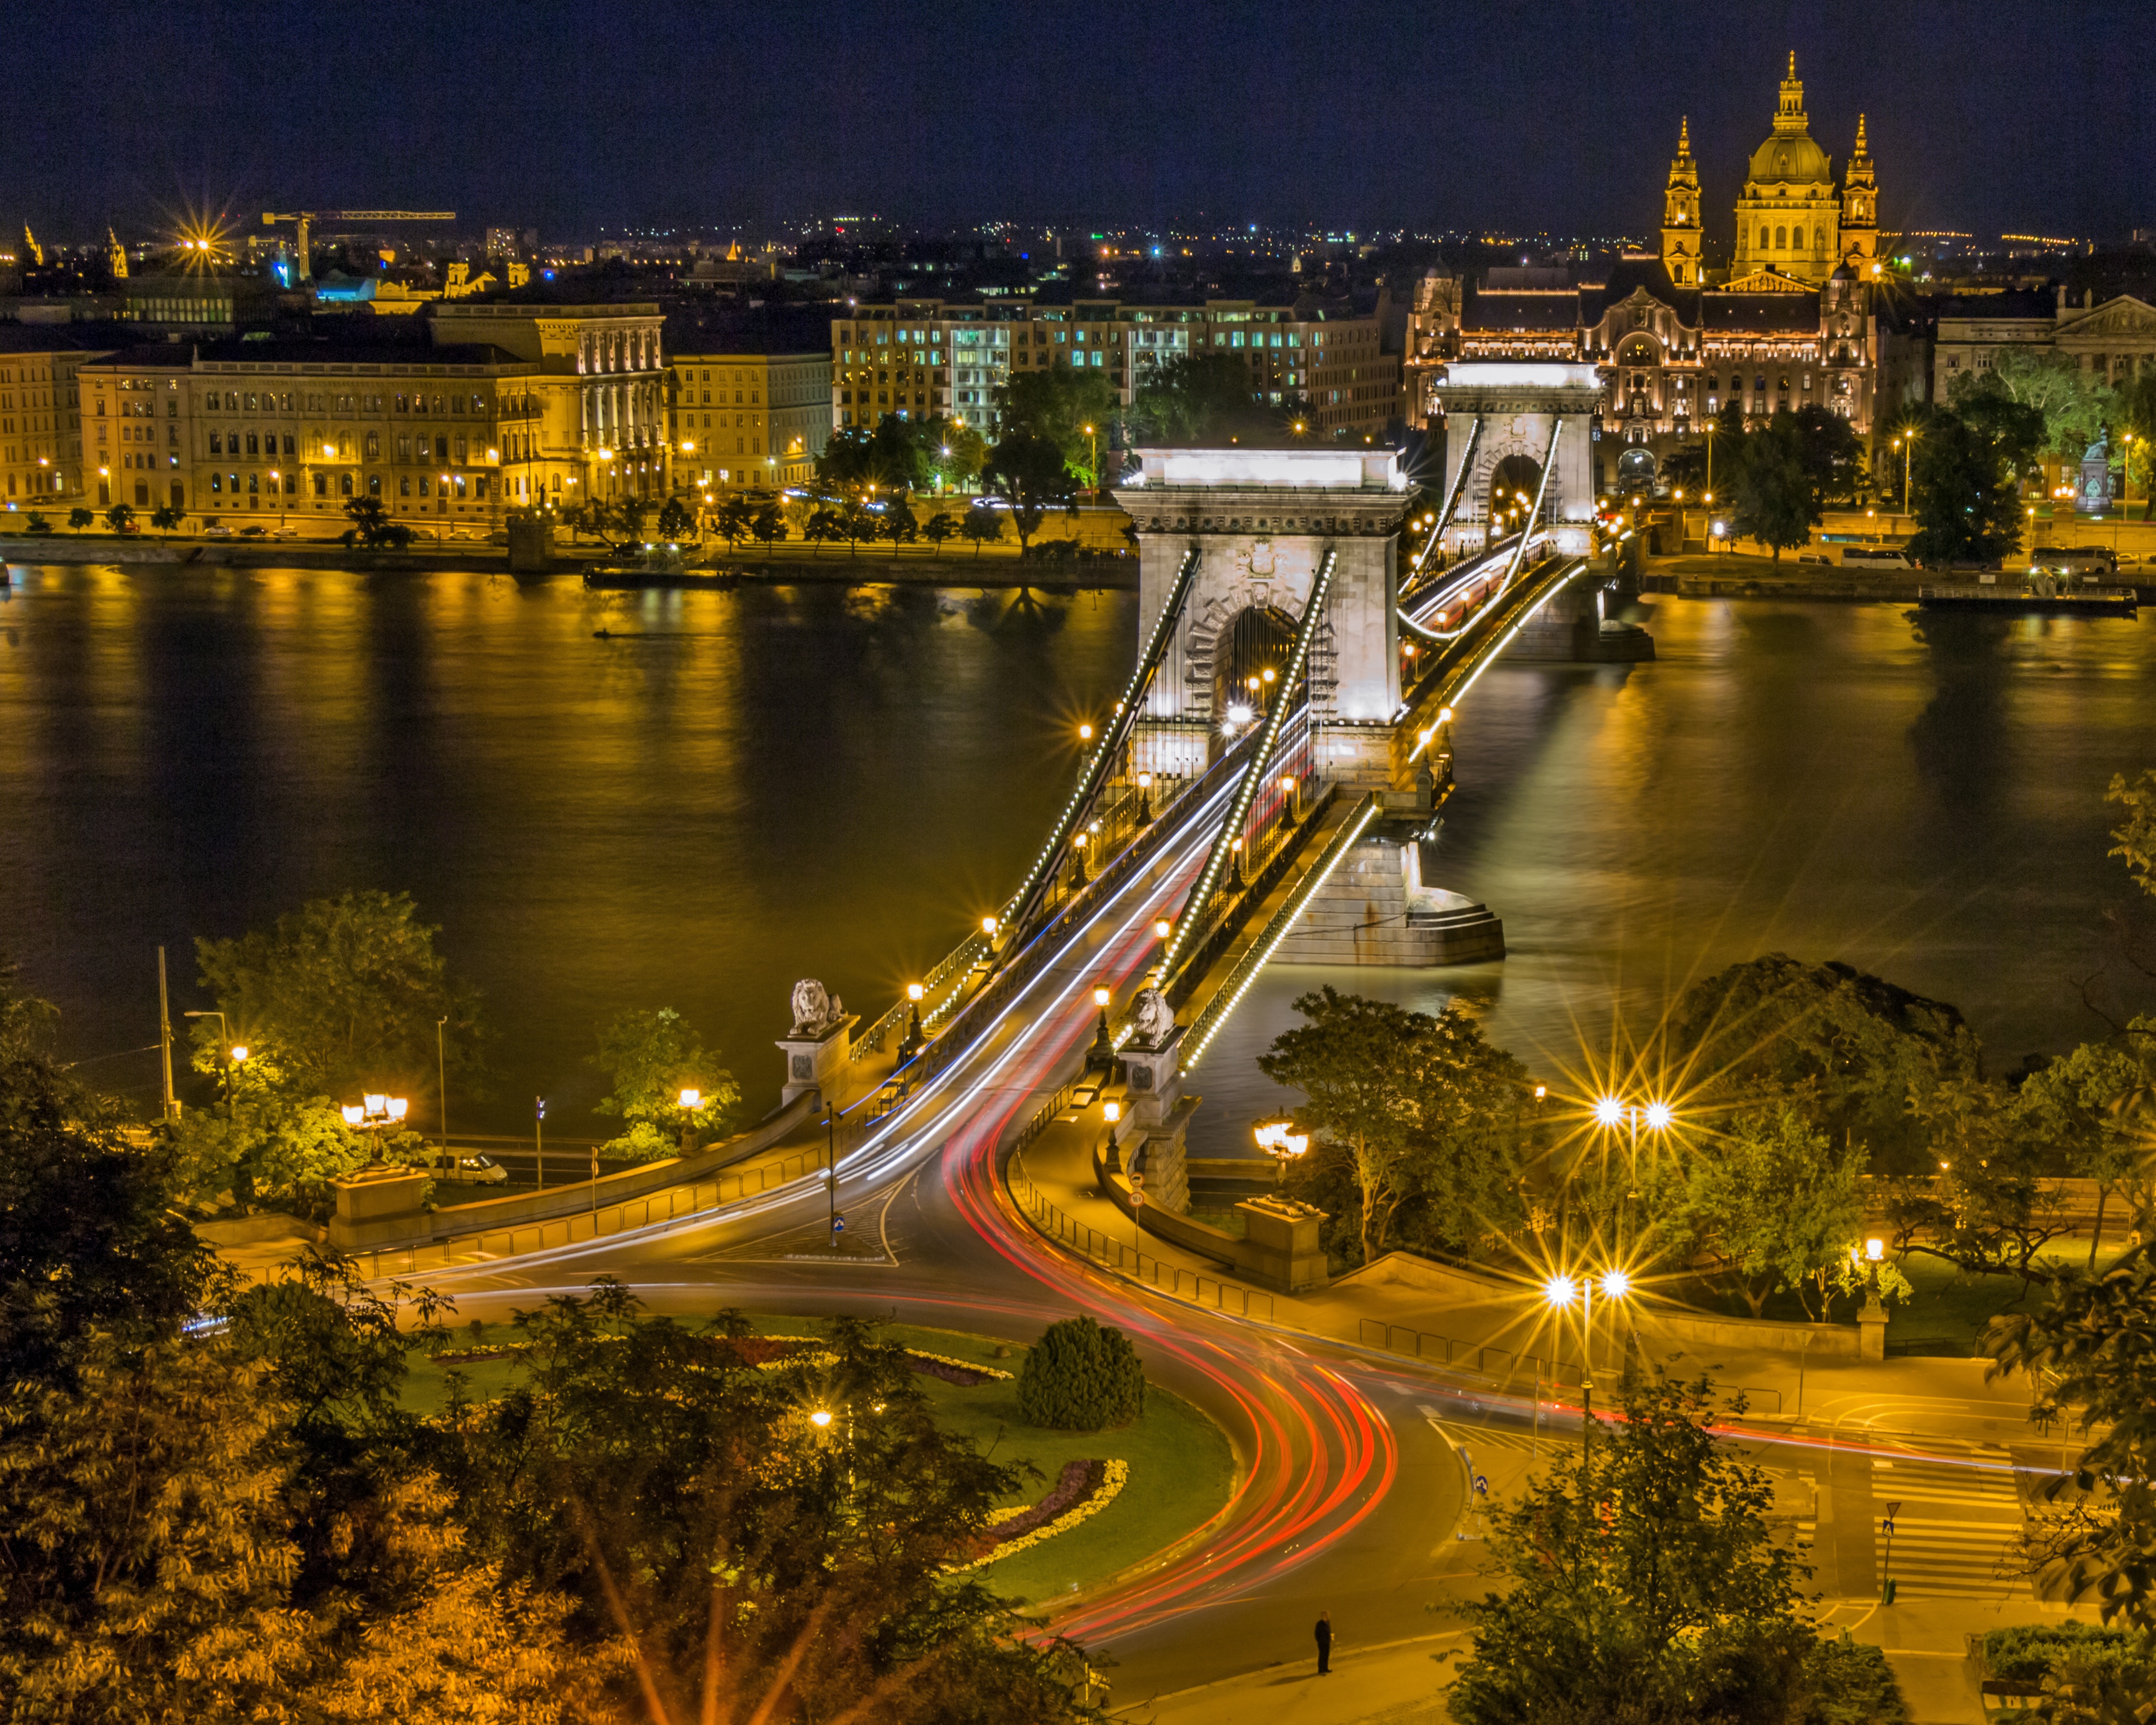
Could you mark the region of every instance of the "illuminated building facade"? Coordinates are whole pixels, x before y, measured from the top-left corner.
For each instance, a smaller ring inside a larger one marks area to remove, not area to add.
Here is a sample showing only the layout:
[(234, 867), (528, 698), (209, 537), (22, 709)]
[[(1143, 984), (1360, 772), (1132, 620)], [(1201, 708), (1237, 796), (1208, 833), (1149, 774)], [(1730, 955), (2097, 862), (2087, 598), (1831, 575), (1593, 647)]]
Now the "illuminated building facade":
[(765, 353), (719, 351), (670, 354), (670, 414), (676, 482), (711, 487), (788, 486), (808, 482), (832, 431), (832, 359), (825, 352)]
[(62, 502), (71, 505), (85, 496), (84, 468), (76, 372), (91, 352), (81, 346), (59, 341), (54, 328), (33, 325), (0, 325), (0, 511), (22, 511)]

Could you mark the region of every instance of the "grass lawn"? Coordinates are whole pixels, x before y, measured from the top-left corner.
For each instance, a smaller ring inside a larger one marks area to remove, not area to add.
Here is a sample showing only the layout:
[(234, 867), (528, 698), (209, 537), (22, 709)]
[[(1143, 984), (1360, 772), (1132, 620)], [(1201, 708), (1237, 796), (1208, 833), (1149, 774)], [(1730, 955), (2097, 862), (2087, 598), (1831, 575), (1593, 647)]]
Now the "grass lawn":
[[(974, 1574), (998, 1592), (1043, 1604), (1135, 1563), (1204, 1525), (1225, 1502), (1235, 1476), (1233, 1454), (1224, 1434), (1188, 1402), (1149, 1384), (1144, 1414), (1129, 1427), (1089, 1434), (1040, 1430), (1024, 1425), (1019, 1414), (1014, 1378), (965, 1388), (922, 1374), (916, 1378), (943, 1427), (970, 1437), (982, 1451), (1004, 1466), (1030, 1462), (1044, 1477), (1026, 1481), (1003, 1502), (1032, 1505), (1050, 1488), (1065, 1462), (1084, 1459), (1122, 1460), (1130, 1464), (1129, 1481), (1112, 1502), (1077, 1527)], [(403, 1394), (407, 1406), (432, 1414), (446, 1404), (450, 1371), (465, 1373), (466, 1395), (480, 1400), (512, 1388), (522, 1369), (514, 1358), (446, 1367), (415, 1354)], [(880, 1336), (905, 1346), (1016, 1373), (1023, 1364), (1024, 1348), (1010, 1346), (1008, 1358), (997, 1358), (995, 1341), (968, 1334), (894, 1323), (878, 1327)], [(823, 1332), (816, 1319), (751, 1315), (750, 1324), (759, 1333), (814, 1336)], [(490, 1343), (516, 1339), (509, 1325), (489, 1325), (482, 1333)]]

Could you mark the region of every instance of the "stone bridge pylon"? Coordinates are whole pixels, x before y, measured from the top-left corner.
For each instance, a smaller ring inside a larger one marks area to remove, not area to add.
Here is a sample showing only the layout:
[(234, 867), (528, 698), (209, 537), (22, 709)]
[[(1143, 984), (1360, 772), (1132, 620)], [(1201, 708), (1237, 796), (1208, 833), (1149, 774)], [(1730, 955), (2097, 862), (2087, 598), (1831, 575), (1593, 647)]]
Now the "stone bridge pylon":
[(1140, 472), (1116, 494), (1135, 525), (1140, 554), (1139, 641), (1147, 642), (1173, 596), (1186, 557), (1196, 552), (1199, 566), (1132, 731), (1130, 771), (1188, 778), (1203, 773), (1257, 704), (1292, 696), (1262, 681), (1284, 662), (1327, 556), (1336, 561), (1308, 657), (1309, 727), (1306, 770), (1312, 784), (1378, 797), (1383, 814), (1334, 873), (1277, 953), (1282, 962), (1430, 964), (1503, 956), (1502, 926), (1480, 905), (1423, 884), (1423, 840), (1434, 824), (1434, 786), (1427, 770), (1402, 783), (1394, 765), (1393, 733), (1403, 703), (1398, 599), (1408, 480), (1393, 450), (1240, 448), (1140, 450)]

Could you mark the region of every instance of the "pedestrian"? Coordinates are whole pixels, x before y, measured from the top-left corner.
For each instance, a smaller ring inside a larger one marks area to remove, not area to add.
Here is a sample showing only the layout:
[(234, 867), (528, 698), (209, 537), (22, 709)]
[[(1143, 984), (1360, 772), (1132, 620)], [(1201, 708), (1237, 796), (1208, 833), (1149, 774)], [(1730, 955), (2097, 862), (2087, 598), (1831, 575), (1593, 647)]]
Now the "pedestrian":
[(1319, 1674), (1329, 1674), (1329, 1664), (1332, 1640), (1332, 1630), (1327, 1611), (1321, 1610), (1314, 1630), (1317, 1651), (1317, 1668)]

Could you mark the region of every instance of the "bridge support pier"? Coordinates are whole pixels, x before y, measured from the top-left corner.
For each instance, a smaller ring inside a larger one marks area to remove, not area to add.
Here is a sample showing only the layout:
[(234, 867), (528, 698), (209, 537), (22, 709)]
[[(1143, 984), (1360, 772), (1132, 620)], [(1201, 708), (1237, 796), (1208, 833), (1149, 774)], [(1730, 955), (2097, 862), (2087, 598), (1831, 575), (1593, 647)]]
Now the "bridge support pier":
[(1650, 660), (1656, 656), (1653, 639), (1645, 629), (1612, 617), (1611, 595), (1602, 583), (1584, 575), (1557, 593), (1523, 629), (1506, 651), (1507, 658), (1525, 661), (1573, 663), (1630, 663)]
[[(1479, 901), (1423, 881), (1421, 833), (1430, 824), (1428, 803), (1404, 820), (1379, 821), (1356, 844), (1307, 906), (1275, 955), (1278, 962), (1316, 964), (1361, 964), (1421, 968), (1495, 961), (1506, 956), (1502, 922)], [(1409, 800), (1394, 793), (1388, 803)]]

